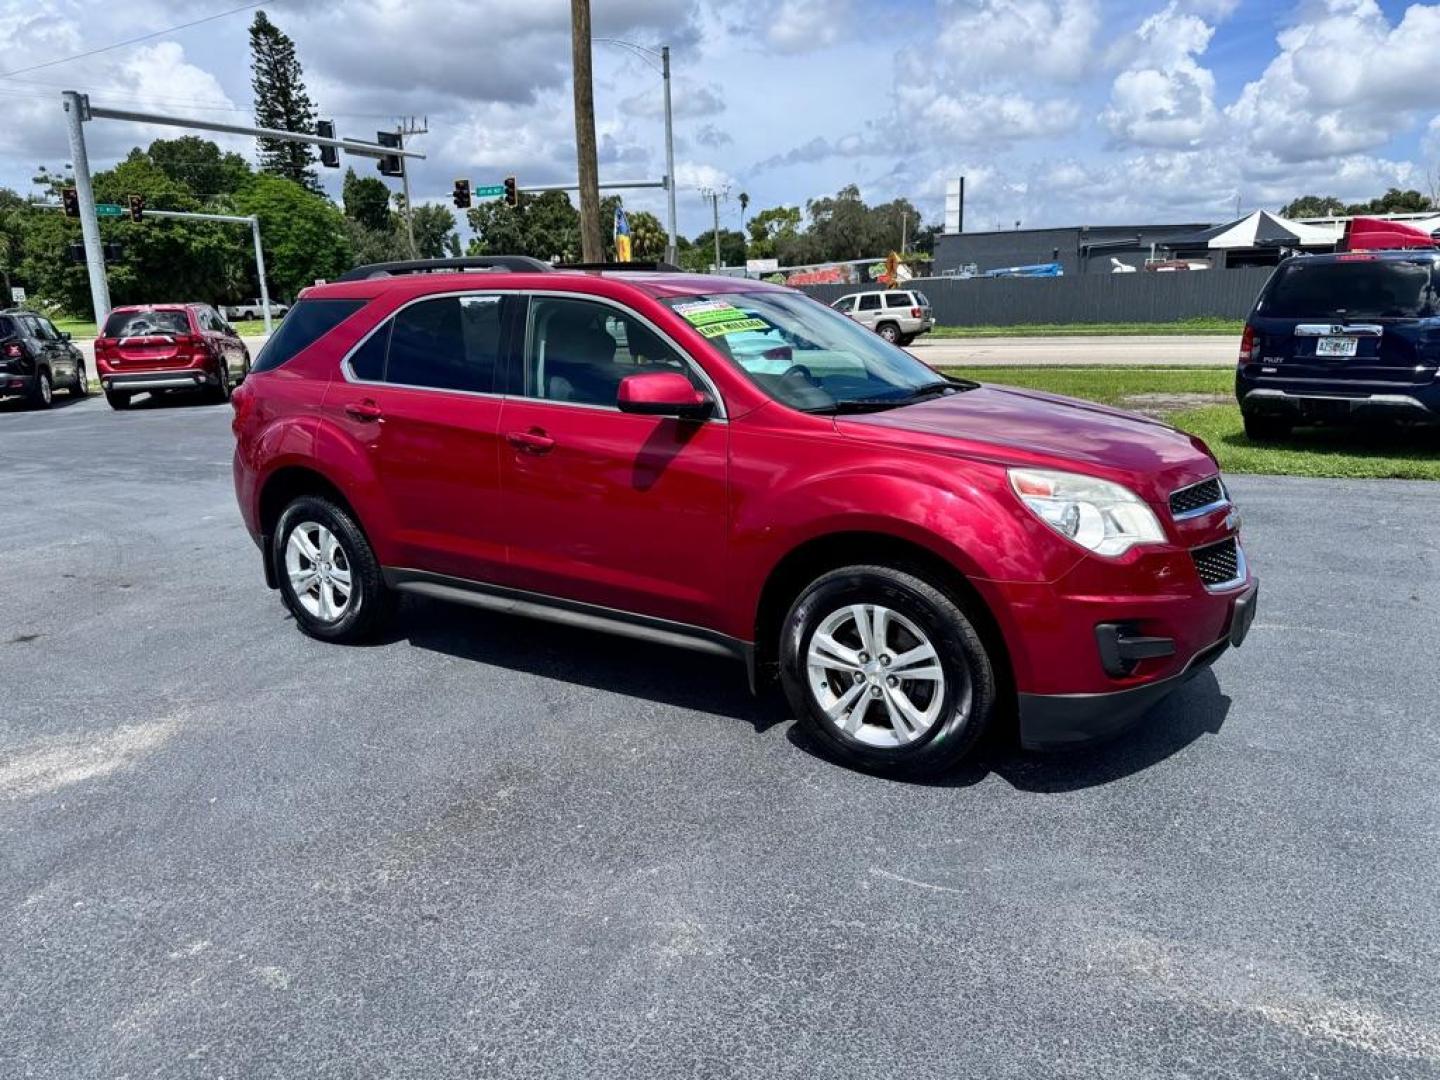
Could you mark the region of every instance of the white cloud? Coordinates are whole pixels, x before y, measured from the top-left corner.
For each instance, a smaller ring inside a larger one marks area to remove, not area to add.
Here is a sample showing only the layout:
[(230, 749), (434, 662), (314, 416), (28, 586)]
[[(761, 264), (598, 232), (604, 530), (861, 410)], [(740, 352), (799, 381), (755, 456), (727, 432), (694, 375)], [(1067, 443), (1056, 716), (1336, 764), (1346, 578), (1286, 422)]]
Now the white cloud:
[(1440, 50), (1440, 6), (1410, 5), (1398, 25), (1391, 25), (1375, 0), (1324, 0), (1303, 6), (1297, 22), (1277, 35), (1280, 51), (1258, 79), (1248, 84), (1226, 113), (1251, 147), (1268, 149), (1289, 162), (1311, 161), (1378, 148), (1415, 123), (1417, 111), (1440, 105), (1440, 81), (1434, 77), (1434, 58)]
[[(713, 83), (701, 83), (685, 77), (675, 77), (672, 83), (672, 112), (676, 120), (712, 116), (724, 111), (725, 105), (720, 85)], [(663, 91), (658, 78), (653, 86), (620, 101), (620, 109), (630, 115), (658, 119), (663, 117), (664, 107)]]
[(1101, 23), (1095, 0), (942, 0), (935, 49), (955, 64), (955, 74), (973, 81), (976, 76), (987, 75), (1008, 79), (1049, 78), (1059, 80), (1079, 80), (1091, 70), (1093, 39)]
[(856, 25), (854, 18), (856, 10), (852, 0), (783, 0), (777, 5), (766, 3), (754, 6), (751, 24), (762, 27), (765, 41), (780, 53), (796, 53), (821, 49), (834, 45)]
[(1216, 131), (1222, 119), (1215, 103), (1215, 76), (1195, 60), (1206, 50), (1215, 30), (1199, 16), (1182, 11), (1177, 0), (1172, 0), (1165, 8), (1144, 20), (1134, 34), (1125, 36), (1111, 51), (1112, 59), (1127, 63), (1129, 67), (1117, 75), (1112, 86), (1110, 101), (1100, 118), (1117, 144), (1156, 147), (1197, 146)]
[(936, 94), (927, 90), (900, 90), (901, 114), (929, 136), (955, 143), (998, 143), (1059, 135), (1071, 129), (1079, 115), (1079, 107), (1071, 101), (1061, 99), (1035, 100), (1017, 93), (983, 94), (961, 90)]

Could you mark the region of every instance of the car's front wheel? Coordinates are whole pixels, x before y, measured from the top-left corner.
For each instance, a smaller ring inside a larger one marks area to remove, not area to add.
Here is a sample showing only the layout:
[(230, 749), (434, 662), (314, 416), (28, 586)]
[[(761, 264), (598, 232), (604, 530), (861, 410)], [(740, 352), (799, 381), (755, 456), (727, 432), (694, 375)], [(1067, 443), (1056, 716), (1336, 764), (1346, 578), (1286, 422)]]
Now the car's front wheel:
[(954, 766), (973, 748), (990, 723), (997, 706), (995, 667), (975, 626), (955, 599), (923, 578), (890, 567), (861, 565), (837, 569), (818, 578), (796, 599), (783, 625), (780, 642), (781, 683), (803, 726), (826, 751), (839, 760), (869, 770), (911, 775), (932, 775)]
[(280, 517), (271, 554), (275, 562), (283, 601), (304, 633), (322, 640), (346, 643), (364, 640), (380, 630), (394, 609), (394, 594), (386, 587), (378, 561), (357, 522), (348, 510), (320, 496), (302, 496), (292, 501)]

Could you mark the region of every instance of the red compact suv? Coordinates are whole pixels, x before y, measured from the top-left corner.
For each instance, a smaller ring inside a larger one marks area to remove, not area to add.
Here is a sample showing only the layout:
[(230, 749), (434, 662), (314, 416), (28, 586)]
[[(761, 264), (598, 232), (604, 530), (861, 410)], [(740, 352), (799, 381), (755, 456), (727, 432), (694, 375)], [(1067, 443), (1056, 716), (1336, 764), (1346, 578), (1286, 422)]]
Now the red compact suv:
[(203, 390), (213, 402), (228, 401), (232, 388), (245, 379), (251, 365), (248, 351), (237, 333), (211, 305), (194, 303), (121, 307), (113, 309), (94, 345), (96, 366), (107, 401), (115, 409), (127, 408), (136, 393), (156, 394), (173, 390)]
[(868, 768), (920, 774), (953, 765), (997, 719), (1017, 717), (1023, 745), (1058, 747), (1117, 730), (1247, 633), (1258, 587), (1246, 565), (1236, 513), (1205, 444), (1162, 423), (1050, 395), (948, 379), (826, 306), (782, 286), (672, 272), (561, 269), (515, 257), (364, 267), (302, 296), (234, 395), (235, 483), (244, 521), (262, 551), (265, 575), (307, 635), (344, 642), (375, 632), (404, 592), (735, 656), (748, 665), (752, 686), (776, 674), (801, 721), (835, 757)]

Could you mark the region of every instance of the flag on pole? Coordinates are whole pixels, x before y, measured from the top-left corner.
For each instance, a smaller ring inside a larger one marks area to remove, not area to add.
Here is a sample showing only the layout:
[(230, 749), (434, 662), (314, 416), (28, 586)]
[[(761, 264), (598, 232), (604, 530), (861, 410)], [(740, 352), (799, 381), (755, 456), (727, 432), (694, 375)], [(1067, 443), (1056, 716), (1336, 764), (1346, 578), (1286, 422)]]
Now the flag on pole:
[(614, 226), (614, 243), (617, 262), (631, 262), (631, 233), (628, 221), (622, 206), (617, 206), (615, 211)]

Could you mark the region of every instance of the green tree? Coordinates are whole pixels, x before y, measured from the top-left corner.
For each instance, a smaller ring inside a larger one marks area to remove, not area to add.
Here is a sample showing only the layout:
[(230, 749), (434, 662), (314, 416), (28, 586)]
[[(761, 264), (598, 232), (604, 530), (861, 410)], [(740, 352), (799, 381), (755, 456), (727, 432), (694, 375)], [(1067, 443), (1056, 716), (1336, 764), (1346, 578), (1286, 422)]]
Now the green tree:
[(374, 177), (360, 178), (353, 168), (348, 168), (343, 179), (342, 190), (342, 199), (345, 216), (371, 229), (387, 233), (391, 227), (390, 190), (384, 182)]
[(1391, 188), (1382, 196), (1363, 204), (1354, 204), (1348, 210), (1352, 214), (1420, 213), (1434, 209), (1430, 199), (1419, 191)]
[[(296, 55), (293, 41), (269, 20), (264, 11), (258, 11), (250, 28), (254, 113), (257, 126), (293, 132), (314, 133), (317, 110), (305, 89), (302, 67)], [(309, 144), (262, 138), (258, 141), (260, 166), (263, 171), (287, 178), (313, 191), (320, 190), (314, 166), (315, 152)]]
[(467, 252), (472, 255), (522, 254), (548, 261), (557, 257), (563, 261), (575, 261), (580, 253), (579, 214), (565, 192), (552, 191), (534, 195), (522, 192), (517, 206), (512, 209), (499, 199), (478, 204), (467, 211), (467, 220), (474, 235), (467, 246)]
[(636, 211), (627, 213), (632, 236), (632, 247), (633, 257), (639, 261), (659, 261), (663, 259), (667, 242), (667, 231), (658, 218), (653, 214), (646, 211)]
[(273, 285), (273, 294), (289, 300), (317, 279), (331, 279), (353, 265), (353, 254), (343, 214), (330, 200), (286, 179), (261, 172), (233, 198), (241, 212), (259, 217), (267, 271)]
[(1334, 196), (1305, 195), (1293, 200), (1279, 210), (1279, 216), (1286, 218), (1325, 217), (1342, 215), (1347, 212), (1346, 203)]
[[(714, 233), (712, 229), (695, 237), (692, 246), (680, 255), (682, 268), (697, 271), (708, 271), (714, 263)], [(739, 231), (722, 228), (719, 233), (720, 243), (720, 256), (724, 266), (743, 266), (747, 257), (747, 251), (743, 235)]]
[[(455, 231), (455, 219), (449, 207), (438, 204), (422, 204), (415, 207), (411, 218), (417, 252), (421, 258), (437, 258), (444, 257), (454, 251), (458, 256), (458, 238)], [(403, 231), (403, 223), (397, 220), (395, 224), (396, 231)]]
[(844, 186), (836, 195), (807, 201), (806, 209), (809, 220), (808, 237), (812, 250), (809, 254), (809, 261), (859, 259), (881, 254), (869, 249), (873, 230), (870, 219), (869, 209), (862, 200), (857, 185)]
[(758, 213), (747, 222), (749, 237), (748, 249), (751, 258), (779, 258), (783, 264), (789, 262), (788, 256), (794, 255), (800, 239), (800, 231), (803, 219), (801, 210), (797, 207), (780, 206), (767, 209)]
[(252, 174), (250, 164), (239, 154), (222, 151), (215, 142), (195, 136), (183, 136), (175, 139), (159, 139), (152, 142), (146, 152), (151, 161), (170, 179), (185, 187), (195, 196), (201, 198), (232, 194), (243, 186)]

